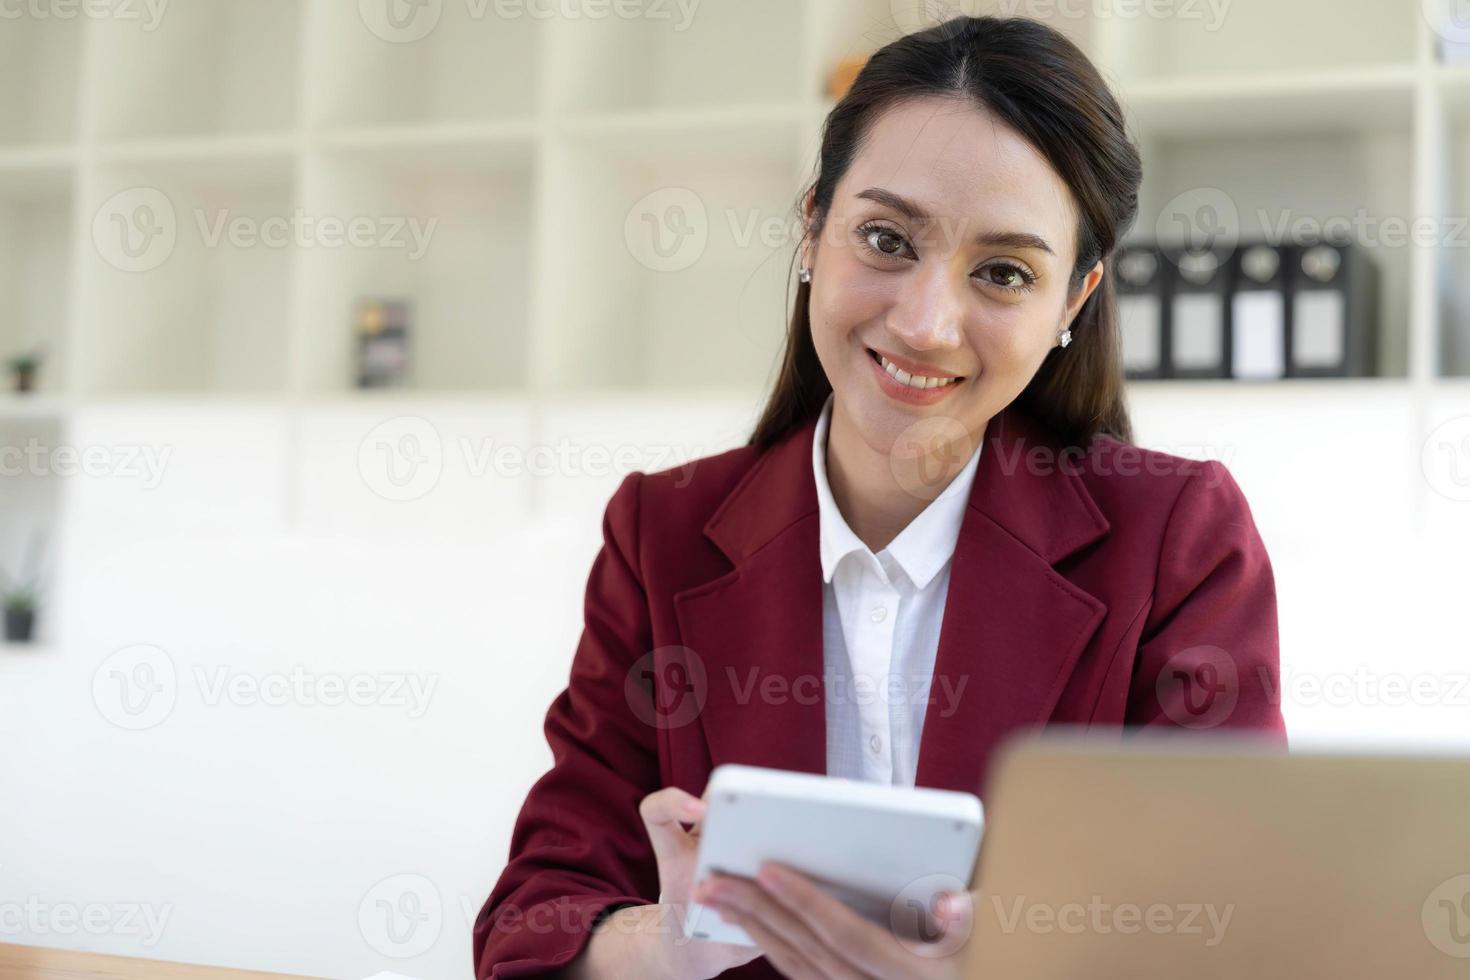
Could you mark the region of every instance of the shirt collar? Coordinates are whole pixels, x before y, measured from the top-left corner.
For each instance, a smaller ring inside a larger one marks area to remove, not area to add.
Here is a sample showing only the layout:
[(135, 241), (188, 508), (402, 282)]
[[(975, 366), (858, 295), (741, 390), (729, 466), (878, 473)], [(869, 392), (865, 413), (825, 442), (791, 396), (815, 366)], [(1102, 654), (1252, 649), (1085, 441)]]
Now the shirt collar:
[[(944, 490), (890, 542), (884, 551), (895, 560), (916, 588), (924, 588), (952, 557), (977, 470), (981, 449), (978, 445), (969, 461)], [(825, 463), (826, 438), (833, 409), (834, 395), (829, 393), (814, 430), (812, 464), (819, 506), (820, 552), (824, 582), (830, 583), (840, 561), (852, 552), (872, 554), (850, 528), (837, 506), (830, 490)]]

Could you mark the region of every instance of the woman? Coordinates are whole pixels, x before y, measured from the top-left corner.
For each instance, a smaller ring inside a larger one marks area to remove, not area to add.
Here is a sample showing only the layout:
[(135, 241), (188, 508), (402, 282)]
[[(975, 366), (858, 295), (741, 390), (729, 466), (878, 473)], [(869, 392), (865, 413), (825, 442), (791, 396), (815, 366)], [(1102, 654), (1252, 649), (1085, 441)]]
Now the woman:
[[(510, 859), (475, 925), (478, 977), (954, 977), (963, 959), (905, 945), (792, 873), (691, 883), (702, 790), (713, 765), (735, 762), (982, 793), (993, 750), (1006, 735), (1043, 724), (1260, 728), (1281, 735), (1274, 577), (1245, 500), (1225, 468), (1131, 447), (1108, 260), (1136, 214), (1141, 165), (1117, 104), (1085, 55), (1056, 31), (1026, 19), (961, 18), (892, 43), (875, 54), (826, 122), (817, 178), (805, 196), (800, 280), (780, 377), (749, 444), (679, 471), (629, 474), (612, 497), (586, 592), (586, 623), (567, 686), (545, 717), (555, 765), (531, 790), (514, 830)], [(745, 926), (758, 948), (685, 941), (678, 926), (691, 894)], [(973, 899), (948, 894), (939, 914), (950, 939), (968, 930)]]

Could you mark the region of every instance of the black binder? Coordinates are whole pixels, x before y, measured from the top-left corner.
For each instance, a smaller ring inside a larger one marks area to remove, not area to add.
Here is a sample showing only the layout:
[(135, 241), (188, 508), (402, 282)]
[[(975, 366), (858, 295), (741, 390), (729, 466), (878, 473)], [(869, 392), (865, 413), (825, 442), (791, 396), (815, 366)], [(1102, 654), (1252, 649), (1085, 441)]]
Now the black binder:
[(1234, 379), (1268, 380), (1286, 377), (1288, 373), (1288, 282), (1292, 253), (1289, 247), (1257, 242), (1240, 244), (1232, 256), (1231, 269), (1232, 286), (1228, 332), (1231, 339), (1229, 375)]
[(1370, 376), (1377, 372), (1377, 313), (1379, 278), (1377, 267), (1366, 257), (1361, 246), (1345, 243), (1323, 242), (1296, 246), (1290, 268), (1291, 301), (1290, 310), (1291, 333), (1287, 364), (1290, 377)]
[(1154, 379), (1166, 377), (1168, 365), (1167, 298), (1164, 286), (1166, 275), (1163, 255), (1157, 247), (1150, 245), (1125, 245), (1118, 250), (1114, 263), (1124, 376), (1130, 379)]
[(1222, 378), (1228, 376), (1230, 342), (1228, 316), (1229, 310), (1230, 250), (1225, 248), (1185, 248), (1171, 247), (1164, 250), (1168, 302), (1167, 327), (1168, 376), (1178, 378)]

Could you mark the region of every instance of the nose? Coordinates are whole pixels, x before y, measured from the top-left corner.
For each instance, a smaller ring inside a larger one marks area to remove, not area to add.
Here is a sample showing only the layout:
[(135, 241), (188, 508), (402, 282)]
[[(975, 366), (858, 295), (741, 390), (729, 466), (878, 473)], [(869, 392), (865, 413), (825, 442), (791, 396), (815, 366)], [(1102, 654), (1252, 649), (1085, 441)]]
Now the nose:
[(886, 325), (890, 332), (903, 340), (914, 350), (946, 350), (958, 348), (961, 340), (966, 283), (956, 280), (962, 278), (947, 262), (919, 263), (910, 275), (904, 277), (895, 301), (888, 314)]

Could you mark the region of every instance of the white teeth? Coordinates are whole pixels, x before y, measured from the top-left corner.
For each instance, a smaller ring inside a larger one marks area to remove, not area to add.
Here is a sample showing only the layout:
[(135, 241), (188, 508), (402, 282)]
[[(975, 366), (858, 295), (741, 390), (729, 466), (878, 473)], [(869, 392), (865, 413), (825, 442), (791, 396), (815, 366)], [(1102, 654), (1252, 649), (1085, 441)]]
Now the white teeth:
[(916, 389), (924, 389), (945, 386), (955, 383), (958, 379), (954, 378), (941, 378), (913, 375), (897, 367), (889, 360), (878, 354), (879, 362), (885, 370), (900, 383)]

